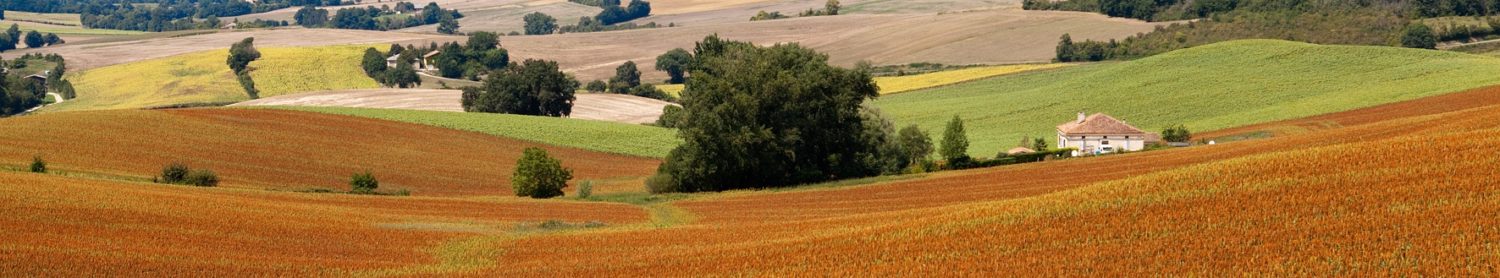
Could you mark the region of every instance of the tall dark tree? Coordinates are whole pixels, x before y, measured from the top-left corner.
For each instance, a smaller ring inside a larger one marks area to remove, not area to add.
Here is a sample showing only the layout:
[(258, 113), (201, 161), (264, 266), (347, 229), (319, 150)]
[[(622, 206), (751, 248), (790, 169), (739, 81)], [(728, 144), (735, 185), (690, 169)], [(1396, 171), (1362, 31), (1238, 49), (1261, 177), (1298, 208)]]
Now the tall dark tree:
[(474, 112), (499, 113), (552, 116), (570, 116), (576, 90), (580, 84), (574, 78), (560, 71), (556, 62), (550, 61), (528, 59), (522, 63), (508, 67), (502, 71), (491, 73), (480, 87), (464, 88), (462, 104), (466, 111)]
[(298, 25), (308, 28), (324, 27), (328, 21), (329, 14), (327, 10), (320, 9), (314, 6), (305, 6), (297, 11), (294, 16), (294, 19)]
[(34, 30), (33, 30), (26, 33), (24, 40), (25, 43), (28, 48), (36, 48), (41, 47), (45, 45), (45, 40), (42, 34)]
[(47, 33), (44, 37), (44, 41), (46, 45), (50, 46), (52, 45), (56, 45), (65, 43), (66, 42), (54, 33)]
[(261, 58), (261, 53), (253, 46), (254, 38), (246, 38), (239, 42), (232, 45), (230, 49), (227, 61), (228, 66), (236, 73), (243, 73), (251, 62)]
[(657, 57), (657, 61), (655, 67), (656, 70), (668, 72), (669, 79), (667, 83), (672, 84), (682, 84), (685, 80), (685, 74), (692, 61), (692, 54), (682, 48), (678, 48), (669, 51), (662, 55)]
[(491, 32), (475, 32), (469, 35), (467, 42), (465, 45), (468, 49), (468, 51), (477, 53), (499, 48), (500, 43), (498, 34)]
[(6, 33), (9, 37), (12, 42), (20, 43), (22, 38), (22, 34), (23, 34), (20, 30), (18, 25), (13, 23), (6, 31)]
[(384, 54), (372, 47), (373, 48), (367, 48), (363, 55), (361, 64), (362, 68), (367, 75), (379, 79), (387, 69), (388, 66), (386, 62), (386, 58)]
[(631, 89), (640, 86), (641, 82), (640, 78), (641, 74), (636, 65), (633, 61), (627, 61), (616, 69), (616, 75), (609, 80), (610, 91), (613, 93), (622, 94), (629, 94)]
[(540, 12), (533, 12), (535, 13), (528, 14), (524, 17), (525, 27), (524, 27), (526, 35), (544, 35), (553, 33), (558, 29), (556, 18)]
[(1058, 62), (1074, 62), (1076, 55), (1074, 45), (1072, 40), (1070, 34), (1063, 34), (1056, 49), (1056, 56), (1055, 60)]
[(795, 44), (784, 44), (762, 48), (746, 42), (724, 41), (714, 35), (697, 44), (694, 55), (695, 62), (682, 99), (683, 110), (677, 133), (685, 141), (670, 153), (656, 174), (646, 182), (651, 192), (688, 192), (783, 186), (880, 174), (880, 168), (866, 160), (880, 146), (862, 140), (864, 127), (860, 111), (865, 100), (878, 96), (878, 89), (868, 71), (837, 68), (827, 64), (828, 56)]
[(968, 160), (969, 158), (967, 151), (969, 144), (963, 122), (956, 114), (953, 119), (949, 121), (945, 130), (943, 140), (940, 146), (940, 155), (950, 163), (960, 163)]

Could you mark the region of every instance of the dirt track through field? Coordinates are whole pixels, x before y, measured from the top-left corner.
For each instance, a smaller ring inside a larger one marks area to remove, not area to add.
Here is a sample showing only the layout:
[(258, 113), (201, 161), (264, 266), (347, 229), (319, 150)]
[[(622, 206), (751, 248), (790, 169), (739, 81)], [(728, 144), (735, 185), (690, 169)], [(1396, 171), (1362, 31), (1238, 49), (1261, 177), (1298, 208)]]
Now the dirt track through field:
[[(313, 106), (402, 109), (459, 112), (463, 111), (460, 101), (463, 92), (456, 90), (407, 89), (372, 89), (368, 90), (349, 90), (318, 92), (271, 97), (234, 104), (233, 106)], [(571, 117), (578, 119), (598, 120), (636, 124), (653, 123), (661, 115), (665, 106), (673, 104), (663, 101), (627, 95), (613, 94), (577, 94)]]

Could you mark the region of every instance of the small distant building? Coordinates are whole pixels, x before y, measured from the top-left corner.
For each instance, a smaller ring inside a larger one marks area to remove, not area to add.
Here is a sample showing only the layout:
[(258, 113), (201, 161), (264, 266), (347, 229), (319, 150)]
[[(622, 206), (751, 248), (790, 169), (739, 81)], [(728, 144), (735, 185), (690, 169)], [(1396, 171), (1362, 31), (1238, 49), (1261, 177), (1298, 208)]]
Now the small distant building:
[(1073, 148), (1079, 150), (1074, 154), (1097, 154), (1112, 153), (1122, 151), (1138, 151), (1144, 149), (1147, 144), (1157, 140), (1150, 134), (1125, 122), (1101, 113), (1090, 115), (1080, 112), (1076, 120), (1057, 126), (1059, 148)]
[(424, 70), (437, 70), (437, 67), (435, 65), (435, 60), (437, 56), (441, 54), (441, 50), (434, 50), (429, 52), (422, 56), (421, 63), (419, 69)]
[(396, 55), (392, 55), (386, 59), (386, 62), (387, 68), (396, 68), (400, 59), (400, 55)]
[(230, 22), (232, 23), (225, 24), (220, 27), (222, 29), (230, 30), (231, 29), (238, 29), (239, 27), (239, 23), (237, 22)]
[(24, 77), (25, 79), (30, 80), (36, 82), (41, 85), (46, 85), (47, 81), (47, 77), (46, 74), (51, 73), (49, 72), (51, 71), (43, 73), (35, 74)]

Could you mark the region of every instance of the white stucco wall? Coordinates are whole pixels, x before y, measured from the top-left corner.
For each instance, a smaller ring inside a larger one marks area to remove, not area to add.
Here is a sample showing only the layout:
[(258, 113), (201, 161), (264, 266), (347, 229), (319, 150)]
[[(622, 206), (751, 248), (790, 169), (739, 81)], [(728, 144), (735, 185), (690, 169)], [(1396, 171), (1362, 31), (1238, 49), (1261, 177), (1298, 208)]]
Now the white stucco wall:
[(1145, 136), (1139, 135), (1126, 135), (1122, 134), (1112, 135), (1081, 135), (1069, 136), (1059, 133), (1058, 140), (1060, 148), (1074, 148), (1083, 151), (1091, 152), (1101, 147), (1108, 146), (1112, 147), (1117, 151), (1138, 151), (1144, 149), (1145, 145)]

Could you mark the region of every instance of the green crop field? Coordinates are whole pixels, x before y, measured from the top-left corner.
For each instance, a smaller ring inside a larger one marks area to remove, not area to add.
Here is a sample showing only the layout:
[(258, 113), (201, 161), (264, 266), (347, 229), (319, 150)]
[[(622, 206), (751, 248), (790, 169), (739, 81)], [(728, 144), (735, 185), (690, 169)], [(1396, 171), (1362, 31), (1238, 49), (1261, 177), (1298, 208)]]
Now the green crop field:
[(1420, 98), (1500, 83), (1500, 59), (1480, 55), (1386, 47), (1356, 46), (1326, 46), (1271, 40), (1246, 40), (1207, 45), (1127, 62), (1095, 64), (1006, 76), (933, 89), (882, 97), (874, 103), (901, 125), (917, 123), (935, 138), (941, 138), (944, 124), (956, 114), (964, 119), (971, 144), (970, 155), (989, 157), (1016, 144), (1022, 136), (1045, 137), (1055, 147), (1055, 125), (1074, 119), (1077, 112), (1107, 113), (1153, 133), (1169, 125), (1184, 124), (1191, 130), (1202, 131), (1322, 114)]
[(426, 111), (385, 109), (325, 107), (268, 107), (268, 108), (315, 112), (373, 118), (429, 125), (477, 132), (559, 146), (571, 147), (602, 152), (656, 158), (665, 157), (668, 152), (681, 142), (674, 129), (600, 121), (500, 114)]
[[(227, 50), (219, 49), (88, 70), (69, 77), (77, 88), (78, 98), (46, 109), (50, 111), (105, 109), (122, 109), (206, 103), (224, 103), (248, 100), (248, 97), (226, 64)], [(359, 65), (363, 50), (371, 46), (325, 46), (327, 47), (261, 48), (262, 58), (250, 64), (253, 77), (262, 97), (322, 90), (376, 88), (380, 85), (364, 74)]]

